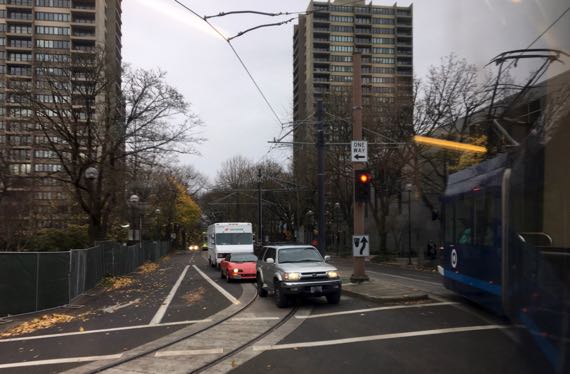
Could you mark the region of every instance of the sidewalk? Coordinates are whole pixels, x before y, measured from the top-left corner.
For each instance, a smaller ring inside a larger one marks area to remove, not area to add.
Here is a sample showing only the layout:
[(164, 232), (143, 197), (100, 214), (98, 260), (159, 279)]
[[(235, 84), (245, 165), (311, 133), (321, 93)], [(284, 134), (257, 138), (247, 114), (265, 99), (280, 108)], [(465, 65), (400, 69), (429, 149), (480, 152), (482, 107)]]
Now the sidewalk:
[(352, 296), (379, 303), (397, 303), (419, 301), (428, 299), (428, 293), (401, 284), (378, 277), (371, 273), (368, 273), (370, 280), (366, 282), (358, 283), (351, 283), (350, 278), (353, 271), (352, 260), (335, 258), (330, 262), (339, 269), (342, 279), (342, 286), (343, 293)]

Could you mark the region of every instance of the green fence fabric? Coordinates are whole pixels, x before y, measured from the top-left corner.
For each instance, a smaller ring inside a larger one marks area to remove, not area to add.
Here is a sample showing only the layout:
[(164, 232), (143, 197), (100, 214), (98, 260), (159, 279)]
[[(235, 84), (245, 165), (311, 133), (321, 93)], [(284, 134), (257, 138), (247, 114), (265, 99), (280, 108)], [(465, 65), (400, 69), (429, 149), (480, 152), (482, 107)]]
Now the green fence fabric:
[(106, 276), (124, 275), (133, 272), (146, 261), (157, 261), (170, 250), (170, 242), (145, 242), (129, 246), (124, 246), (119, 243), (111, 242), (100, 242), (94, 248), (76, 249), (64, 252), (0, 252), (0, 317), (4, 316), (31, 312), (69, 304), (77, 297), (95, 286)]

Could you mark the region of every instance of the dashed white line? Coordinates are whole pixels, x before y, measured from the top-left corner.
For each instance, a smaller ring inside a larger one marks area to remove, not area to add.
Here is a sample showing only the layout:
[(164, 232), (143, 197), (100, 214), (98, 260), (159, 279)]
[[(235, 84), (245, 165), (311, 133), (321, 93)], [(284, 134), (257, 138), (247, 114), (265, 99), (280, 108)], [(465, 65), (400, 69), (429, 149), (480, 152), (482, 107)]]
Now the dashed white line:
[(165, 323), (154, 325), (138, 325), (104, 329), (94, 330), (63, 333), (43, 335), (31, 336), (15, 338), (0, 339), (0, 343), (5, 343), (9, 342), (22, 341), (42, 339), (63, 337), (68, 336), (91, 334), (100, 333), (121, 331), (128, 330), (133, 330), (140, 329), (161, 327), (191, 324), (210, 322), (213, 320), (209, 319), (204, 319), (202, 320), (192, 320), (173, 322)]
[(0, 364), (0, 369), (35, 366), (59, 364), (74, 363), (86, 362), (106, 360), (111, 360), (121, 358), (123, 354), (119, 354), (112, 355), (94, 356), (88, 356), (80, 357), (66, 358), (43, 360), (30, 361), (4, 364)]
[(179, 287), (187, 272), (189, 268), (189, 265), (186, 265), (183, 271), (177, 281), (172, 288), (170, 292), (167, 297), (161, 305), (149, 324), (151, 325), (155, 325), (160, 323), (166, 312)]
[(231, 302), (236, 305), (241, 303), (240, 302), (239, 300), (238, 300), (232, 295), (222, 287), (215, 282), (207, 275), (203, 272), (195, 265), (193, 265), (194, 269), (209, 283)]
[(270, 345), (263, 345), (253, 346), (253, 351), (263, 351), (289, 349), (327, 346), (345, 344), (373, 341), (412, 337), (465, 332), (478, 331), (509, 328), (509, 326), (501, 325), (483, 325), (481, 326), (474, 326), (451, 328), (408, 332), (377, 335), (350, 338), (330, 340), (284, 344)]
[(157, 352), (154, 357), (164, 357), (187, 356), (199, 355), (216, 354), (220, 354), (224, 352), (223, 348), (213, 348), (209, 349), (201, 349), (189, 350), (167, 351)]
[(399, 309), (410, 308), (419, 308), (428, 307), (450, 305), (454, 305), (458, 303), (452, 302), (437, 302), (439, 303), (420, 304), (391, 306), (370, 308), (353, 310), (337, 312), (317, 314), (305, 316), (301, 315), (295, 315), (295, 318), (300, 319), (308, 319), (328, 317), (335, 316), (351, 314), (355, 314), (372, 312), (379, 311)]

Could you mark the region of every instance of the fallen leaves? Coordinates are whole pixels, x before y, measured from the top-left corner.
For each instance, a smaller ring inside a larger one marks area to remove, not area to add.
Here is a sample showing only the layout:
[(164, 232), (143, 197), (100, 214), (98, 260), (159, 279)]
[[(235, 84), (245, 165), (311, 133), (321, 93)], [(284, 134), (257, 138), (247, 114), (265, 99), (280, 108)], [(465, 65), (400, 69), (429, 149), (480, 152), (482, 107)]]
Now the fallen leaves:
[(183, 298), (188, 304), (192, 304), (202, 299), (202, 298), (205, 293), (205, 289), (202, 287), (199, 288), (193, 291), (186, 293), (183, 297)]
[(73, 321), (76, 317), (70, 315), (64, 314), (57, 314), (47, 314), (37, 318), (22, 323), (0, 334), (0, 338), (11, 337), (32, 333), (38, 330), (46, 329), (52, 327), (56, 325)]
[(104, 287), (111, 291), (114, 290), (122, 289), (133, 285), (136, 283), (134, 279), (130, 277), (126, 276), (121, 276), (123, 277), (108, 277), (104, 279), (102, 283)]
[(146, 274), (151, 273), (157, 270), (160, 266), (156, 263), (151, 262), (147, 262), (145, 263), (139, 267), (137, 272), (140, 274)]

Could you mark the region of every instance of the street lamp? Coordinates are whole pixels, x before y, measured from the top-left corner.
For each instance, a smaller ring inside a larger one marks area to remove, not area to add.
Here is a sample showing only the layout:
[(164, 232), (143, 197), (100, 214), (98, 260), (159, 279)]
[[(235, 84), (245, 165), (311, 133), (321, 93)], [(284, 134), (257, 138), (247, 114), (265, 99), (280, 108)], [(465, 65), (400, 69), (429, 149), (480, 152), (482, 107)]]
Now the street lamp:
[(308, 237), (308, 244), (311, 244), (313, 237), (313, 221), (314, 213), (312, 210), (308, 210), (310, 211), (307, 211), (306, 215), (308, 218), (308, 231), (307, 229)]
[(160, 241), (160, 215), (161, 211), (160, 208), (157, 208), (155, 211), (157, 222), (157, 241)]
[(411, 261), (412, 253), (412, 239), (411, 229), (412, 231), (411, 224), (411, 198), (412, 184), (408, 183), (407, 185), (406, 183), (406, 190), (408, 193), (408, 242), (409, 246), (408, 251), (408, 265), (412, 265), (412, 259)]
[[(134, 194), (129, 197), (128, 201), (134, 213), (134, 210), (137, 206), (140, 201), (140, 199), (138, 195)], [(139, 239), (139, 243), (142, 247), (142, 215), (140, 215), (139, 222), (139, 228), (138, 233)], [(136, 238), (136, 230), (133, 230), (133, 240), (137, 239)], [(136, 223), (135, 218), (133, 213), (133, 223)], [(136, 224), (132, 225), (136, 227)]]
[(84, 176), (86, 183), (89, 196), (89, 228), (90, 240), (98, 240), (99, 228), (96, 221), (94, 217), (94, 207), (95, 183), (98, 177), (98, 170), (94, 167), (88, 167), (84, 172)]

